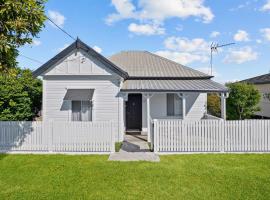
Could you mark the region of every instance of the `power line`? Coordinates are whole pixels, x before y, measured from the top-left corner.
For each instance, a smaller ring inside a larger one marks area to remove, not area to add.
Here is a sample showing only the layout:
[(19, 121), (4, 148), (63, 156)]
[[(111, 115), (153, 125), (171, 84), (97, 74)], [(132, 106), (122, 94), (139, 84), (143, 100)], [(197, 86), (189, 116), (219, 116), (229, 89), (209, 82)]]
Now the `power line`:
[(44, 63), (42, 62), (37, 60), (30, 57), (26, 56), (22, 54), (19, 54), (19, 56), (26, 58), (37, 63), (42, 64)]
[(64, 33), (70, 37), (71, 39), (76, 40), (73, 36), (59, 26), (52, 20), (48, 17), (46, 18), (52, 23), (59, 29)]
[[(60, 30), (72, 39), (75, 40), (76, 40), (73, 36), (59, 26), (52, 20), (48, 17), (46, 18)], [(28, 56), (22, 55), (24, 54), (19, 54), (19, 56), (23, 57), (30, 60), (40, 64), (42, 64), (44, 63), (40, 61), (35, 59)]]

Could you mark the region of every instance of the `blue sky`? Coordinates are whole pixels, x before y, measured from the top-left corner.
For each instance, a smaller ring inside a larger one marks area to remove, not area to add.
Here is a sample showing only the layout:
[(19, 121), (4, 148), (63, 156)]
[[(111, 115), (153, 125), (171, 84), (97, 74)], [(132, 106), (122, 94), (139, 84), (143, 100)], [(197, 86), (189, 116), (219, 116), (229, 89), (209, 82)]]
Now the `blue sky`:
[[(73, 1), (61, 0), (49, 0), (46, 4), (46, 14), (60, 26), (72, 35), (79, 38), (102, 53), (103, 55), (108, 56), (123, 50), (147, 50), (188, 66), (209, 73), (209, 59), (210, 45), (213, 41), (219, 44), (235, 42), (235, 45), (221, 49), (214, 57), (214, 70), (215, 80), (223, 82), (239, 80), (258, 75), (268, 73), (270, 69), (270, 0), (172, 0), (80, 0)], [(20, 53), (40, 61), (44, 63), (58, 53), (62, 49), (74, 41), (48, 22), (32, 45), (27, 45), (20, 49)], [(41, 65), (19, 55), (18, 60), (21, 67), (35, 69)]]

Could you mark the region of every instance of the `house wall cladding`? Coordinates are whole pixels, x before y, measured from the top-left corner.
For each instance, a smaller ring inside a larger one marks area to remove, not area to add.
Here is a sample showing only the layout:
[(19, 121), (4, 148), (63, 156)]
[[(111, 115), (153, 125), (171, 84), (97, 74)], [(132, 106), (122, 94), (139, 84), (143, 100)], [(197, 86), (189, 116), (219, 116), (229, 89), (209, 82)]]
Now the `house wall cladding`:
[(270, 93), (270, 83), (268, 84), (256, 84), (255, 86), (260, 92), (262, 96), (261, 99), (260, 103), (260, 107), (261, 109), (257, 114), (265, 117), (269, 117), (270, 119), (270, 101), (267, 99), (263, 97), (263, 95), (267, 93), (267, 94)]
[(121, 78), (113, 72), (107, 69), (104, 65), (94, 58), (79, 51), (75, 51), (59, 62), (44, 73), (43, 82), (43, 118), (46, 122), (47, 120), (60, 121), (71, 121), (71, 101), (63, 100), (68, 88), (69, 89), (94, 89), (92, 103), (93, 101), (92, 120), (93, 122), (106, 121), (112, 121), (118, 124), (117, 129), (116, 140), (122, 140), (123, 138), (124, 127), (123, 118), (123, 99), (118, 96), (120, 88)]
[(114, 152), (114, 140), (117, 124), (110, 122), (39, 122), (24, 122), (15, 121), (13, 122), (0, 122), (0, 152), (42, 152), (46, 153), (57, 152), (72, 152), (101, 153), (107, 153)]

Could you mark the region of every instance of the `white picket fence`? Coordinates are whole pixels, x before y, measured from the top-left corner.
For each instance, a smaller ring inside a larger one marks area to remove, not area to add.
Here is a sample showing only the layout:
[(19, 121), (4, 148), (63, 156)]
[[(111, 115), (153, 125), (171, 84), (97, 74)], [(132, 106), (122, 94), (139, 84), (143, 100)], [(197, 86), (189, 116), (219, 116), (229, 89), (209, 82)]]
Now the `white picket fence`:
[(154, 139), (154, 151), (157, 152), (230, 152), (270, 152), (270, 120), (247, 120), (235, 121), (213, 120), (190, 121), (176, 120), (154, 120), (154, 129), (153, 133)]
[(111, 122), (16, 122), (0, 122), (0, 152), (17, 152), (19, 151), (26, 152), (95, 152), (99, 153), (114, 152), (114, 140), (116, 124)]

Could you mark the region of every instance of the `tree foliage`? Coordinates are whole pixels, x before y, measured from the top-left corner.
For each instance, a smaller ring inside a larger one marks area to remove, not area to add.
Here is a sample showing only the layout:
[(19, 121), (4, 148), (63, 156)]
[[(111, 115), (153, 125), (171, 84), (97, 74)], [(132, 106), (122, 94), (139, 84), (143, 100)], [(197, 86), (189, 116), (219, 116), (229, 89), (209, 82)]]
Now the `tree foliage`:
[(17, 68), (13, 70), (15, 75), (0, 74), (0, 121), (25, 120), (32, 120), (33, 118), (41, 108), (42, 90), (42, 83), (40, 79), (37, 79), (32, 76), (32, 72), (29, 70), (24, 70)]
[(211, 93), (213, 94), (208, 94), (207, 97), (207, 109), (208, 113), (214, 116), (219, 117), (221, 116), (221, 109), (220, 104), (221, 104), (219, 95), (215, 93)]
[(260, 92), (253, 86), (255, 85), (244, 83), (230, 83), (226, 85), (230, 90), (230, 94), (228, 99), (227, 100), (227, 113), (228, 119), (234, 119), (232, 120), (239, 119), (247, 119), (252, 117), (255, 113), (256, 112), (260, 110), (260, 108), (258, 105), (261, 97)]
[(18, 56), (18, 52), (17, 48), (23, 45), (32, 43), (32, 38), (37, 36), (44, 24), (46, 17), (44, 12), (44, 8), (45, 0), (0, 0), (0, 72), (7, 72), (11, 68), (15, 68), (17, 64), (16, 61), (16, 57)]

